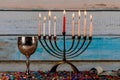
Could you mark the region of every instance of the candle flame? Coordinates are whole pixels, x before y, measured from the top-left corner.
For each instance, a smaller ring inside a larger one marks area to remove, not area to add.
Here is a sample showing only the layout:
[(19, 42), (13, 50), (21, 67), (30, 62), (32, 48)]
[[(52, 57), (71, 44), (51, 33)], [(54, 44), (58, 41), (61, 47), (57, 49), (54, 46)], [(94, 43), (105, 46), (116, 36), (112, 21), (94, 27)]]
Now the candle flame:
[(51, 12), (50, 10), (48, 14), (49, 16), (50, 18), (51, 16)]
[(78, 16), (80, 17), (81, 13), (80, 14), (80, 9), (78, 12)]
[(90, 15), (90, 19), (92, 22), (92, 15)]
[(85, 12), (84, 10), (84, 16), (88, 15), (87, 14), (86, 10)]
[(46, 17), (44, 15), (44, 21), (46, 21)]
[(39, 13), (39, 18), (41, 18), (41, 13)]
[(64, 16), (66, 13), (65, 9), (63, 12)]
[(74, 20), (75, 15), (73, 12), (72, 17)]
[(55, 15), (54, 18), (55, 22), (57, 18)]

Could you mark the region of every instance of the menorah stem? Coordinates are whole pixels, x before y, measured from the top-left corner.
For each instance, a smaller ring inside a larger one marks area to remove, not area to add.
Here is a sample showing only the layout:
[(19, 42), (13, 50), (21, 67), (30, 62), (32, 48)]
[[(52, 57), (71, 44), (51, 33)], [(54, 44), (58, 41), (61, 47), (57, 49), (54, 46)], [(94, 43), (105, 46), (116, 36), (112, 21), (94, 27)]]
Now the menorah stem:
[(63, 56), (63, 61), (66, 61), (66, 39), (65, 38), (66, 32), (63, 32), (63, 40), (64, 48), (63, 53), (64, 51)]

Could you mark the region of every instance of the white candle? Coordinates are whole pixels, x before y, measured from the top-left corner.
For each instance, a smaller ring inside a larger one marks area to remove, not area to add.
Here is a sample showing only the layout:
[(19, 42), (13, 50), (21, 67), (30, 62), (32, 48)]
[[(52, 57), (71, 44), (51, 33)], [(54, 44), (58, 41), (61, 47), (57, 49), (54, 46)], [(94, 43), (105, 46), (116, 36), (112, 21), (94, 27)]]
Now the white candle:
[(72, 17), (72, 36), (76, 35), (75, 34), (74, 22), (74, 18), (75, 14), (73, 12)]
[(51, 19), (50, 21), (51, 17), (51, 12), (50, 10), (48, 15), (49, 17), (49, 36), (51, 36), (51, 28), (50, 30), (51, 26)]
[(57, 17), (55, 15), (54, 17), (54, 35), (56, 38), (56, 21)]
[(81, 32), (80, 25), (80, 14), (81, 16), (80, 11), (79, 9), (78, 14), (78, 35), (79, 37)]
[(92, 31), (93, 27), (92, 22), (92, 15), (90, 15), (90, 31), (89, 36), (92, 37)]
[(46, 17), (44, 17), (43, 29), (43, 36), (47, 35), (45, 34), (46, 32)]
[(39, 19), (38, 24), (38, 36), (42, 35), (41, 34), (41, 14), (39, 12), (39, 17), (38, 21)]
[(86, 17), (87, 13), (88, 12), (84, 11), (84, 38), (86, 35), (86, 29), (87, 31), (86, 26)]

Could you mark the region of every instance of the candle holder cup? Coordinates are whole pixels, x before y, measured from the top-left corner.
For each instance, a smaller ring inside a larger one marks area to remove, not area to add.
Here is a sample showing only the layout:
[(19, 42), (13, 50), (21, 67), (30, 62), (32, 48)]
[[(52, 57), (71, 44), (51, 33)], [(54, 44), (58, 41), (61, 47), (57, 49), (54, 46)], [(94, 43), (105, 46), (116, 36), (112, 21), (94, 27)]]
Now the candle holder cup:
[(27, 78), (31, 77), (30, 72), (30, 68), (29, 70), (30, 63), (29, 59), (31, 55), (35, 52), (36, 49), (38, 44), (37, 37), (33, 37), (27, 36), (28, 37), (25, 36), (21, 36), (23, 37), (18, 37), (18, 47), (21, 53), (26, 56), (27, 60), (26, 61), (26, 68), (27, 66), (26, 71), (26, 75), (29, 77)]

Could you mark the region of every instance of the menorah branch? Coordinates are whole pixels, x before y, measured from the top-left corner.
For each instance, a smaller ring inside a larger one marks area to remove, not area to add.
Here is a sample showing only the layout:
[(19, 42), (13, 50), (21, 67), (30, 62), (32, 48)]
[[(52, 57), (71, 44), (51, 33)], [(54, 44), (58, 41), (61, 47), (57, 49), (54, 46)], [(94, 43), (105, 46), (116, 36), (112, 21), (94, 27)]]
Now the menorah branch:
[(53, 53), (58, 56), (63, 56), (61, 55), (56, 52), (54, 52), (56, 51), (52, 49), (48, 44), (46, 40), (47, 39), (42, 40), (44, 41), (44, 43), (49, 50)]
[[(83, 37), (83, 41), (81, 45), (78, 49), (78, 51), (76, 48), (76, 51), (67, 55), (69, 59), (71, 55), (72, 56), (73, 56), (79, 52), (83, 47), (86, 41), (86, 37)], [(79, 42), (78, 46), (80, 44)]]
[(77, 49), (80, 42), (80, 39), (78, 39), (76, 45), (74, 45), (74, 49), (73, 47), (69, 52), (68, 50), (67, 55), (71, 54), (72, 53)]
[[(75, 55), (72, 55), (69, 58), (73, 58), (78, 56), (81, 54), (88, 48), (92, 40), (92, 37), (89, 37), (89, 41), (85, 48), (82, 50), (81, 51), (79, 50), (76, 53)], [(77, 53), (79, 53), (77, 54)], [(83, 42), (84, 43), (84, 42)], [(84, 44), (83, 44), (84, 45)], [(80, 52), (79, 51), (80, 51)]]
[(62, 58), (50, 52), (45, 46), (39, 36), (39, 40), (42, 46), (47, 52), (53, 56), (58, 58), (60, 59)]
[(63, 54), (63, 52), (60, 52), (60, 51), (56, 49), (55, 45), (53, 45), (52, 40), (49, 40), (49, 42), (52, 48), (58, 53)]
[(75, 37), (73, 38), (72, 36), (72, 43), (71, 47), (67, 50), (65, 51), (67, 52), (71, 51), (74, 45), (75, 41)]

